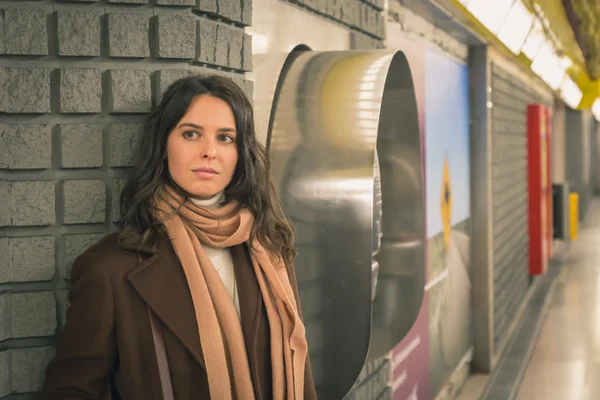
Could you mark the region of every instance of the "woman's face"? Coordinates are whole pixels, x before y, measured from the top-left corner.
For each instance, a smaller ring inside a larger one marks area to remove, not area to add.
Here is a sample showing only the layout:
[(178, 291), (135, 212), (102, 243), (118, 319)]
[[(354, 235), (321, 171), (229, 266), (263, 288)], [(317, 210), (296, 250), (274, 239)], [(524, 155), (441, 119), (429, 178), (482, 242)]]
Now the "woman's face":
[(199, 199), (209, 199), (225, 189), (231, 181), (236, 168), (238, 157), (236, 142), (237, 135), (234, 115), (229, 105), (221, 99), (208, 95), (202, 95), (194, 99), (186, 113), (170, 133), (167, 140), (167, 154), (168, 170), (173, 181), (192, 196)]

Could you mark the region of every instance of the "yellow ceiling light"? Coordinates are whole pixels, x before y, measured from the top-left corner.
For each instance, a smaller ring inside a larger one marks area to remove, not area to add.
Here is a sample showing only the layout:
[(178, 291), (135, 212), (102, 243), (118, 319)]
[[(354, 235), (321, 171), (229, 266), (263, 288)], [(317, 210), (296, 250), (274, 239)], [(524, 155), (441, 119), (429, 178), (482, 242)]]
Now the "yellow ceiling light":
[(526, 40), (533, 25), (534, 20), (532, 16), (523, 5), (520, 1), (516, 1), (512, 6), (498, 32), (498, 39), (504, 43), (514, 54), (518, 55)]
[(496, 35), (509, 11), (514, 0), (496, 0), (492, 1), (484, 0), (470, 0), (466, 5), (467, 9), (492, 33)]
[(538, 52), (541, 48), (546, 42), (546, 38), (543, 33), (542, 27), (540, 22), (536, 20), (534, 23), (532, 28), (522, 48), (521, 47), (521, 52), (531, 60), (535, 58)]
[[(561, 89), (557, 94), (569, 97), (564, 100), (572, 105), (581, 94), (579, 103), (573, 108), (589, 109), (600, 94), (600, 81), (590, 79), (585, 59), (568, 19), (561, 0), (448, 0), (457, 8), (456, 16), (488, 42), (506, 56), (516, 55), (514, 62), (529, 68), (545, 82), (554, 91)], [(597, 23), (585, 25), (596, 27), (600, 22), (600, 0), (569, 0), (575, 3), (580, 16), (590, 14), (597, 17)], [(599, 30), (590, 28), (587, 32), (588, 38), (593, 34), (597, 45), (598, 71), (600, 75), (600, 35)]]
[(566, 77), (560, 87), (561, 94), (566, 104), (567, 104), (572, 108), (577, 108), (580, 103), (582, 96), (582, 92), (572, 80), (568, 77)]
[(549, 42), (545, 42), (536, 55), (530, 68), (554, 90), (558, 89), (566, 74), (566, 68), (563, 67), (563, 63), (557, 56), (552, 46)]
[(591, 109), (592, 111), (592, 113), (597, 121), (600, 121), (600, 99), (596, 99)]

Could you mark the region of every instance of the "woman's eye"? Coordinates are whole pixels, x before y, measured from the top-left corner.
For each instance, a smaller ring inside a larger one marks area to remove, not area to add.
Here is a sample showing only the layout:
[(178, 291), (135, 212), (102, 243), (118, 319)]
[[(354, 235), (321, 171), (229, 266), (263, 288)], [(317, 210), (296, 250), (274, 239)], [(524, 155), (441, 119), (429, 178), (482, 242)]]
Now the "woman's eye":
[(187, 139), (192, 139), (197, 136), (197, 133), (193, 131), (187, 131), (183, 133), (183, 136)]
[(219, 141), (226, 143), (232, 143), (234, 140), (231, 136), (227, 135), (220, 135), (219, 137)]

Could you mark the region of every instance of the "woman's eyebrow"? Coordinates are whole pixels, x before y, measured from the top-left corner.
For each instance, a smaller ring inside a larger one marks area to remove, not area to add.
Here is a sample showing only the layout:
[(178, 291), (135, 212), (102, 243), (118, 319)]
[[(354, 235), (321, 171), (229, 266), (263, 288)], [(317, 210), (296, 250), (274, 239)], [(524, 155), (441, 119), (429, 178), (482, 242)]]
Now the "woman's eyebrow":
[(197, 129), (203, 129), (203, 127), (199, 125), (190, 122), (186, 122), (181, 124), (178, 126), (178, 129), (184, 127), (191, 127)]
[[(195, 129), (201, 130), (204, 128), (200, 125), (198, 125), (190, 122), (186, 122), (179, 125), (178, 128), (189, 127), (191, 127)], [(236, 129), (234, 128), (225, 127), (223, 128), (219, 128), (218, 131), (220, 132), (237, 133)]]

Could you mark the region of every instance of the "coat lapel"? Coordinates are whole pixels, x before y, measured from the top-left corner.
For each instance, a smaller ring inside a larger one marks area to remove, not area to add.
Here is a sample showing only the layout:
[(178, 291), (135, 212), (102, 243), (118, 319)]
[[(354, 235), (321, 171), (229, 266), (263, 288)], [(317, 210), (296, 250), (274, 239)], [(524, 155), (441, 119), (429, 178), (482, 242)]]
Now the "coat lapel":
[(160, 242), (155, 252), (148, 258), (144, 260), (128, 274), (128, 279), (136, 291), (147, 304), (151, 310), (174, 335), (179, 339), (200, 365), (204, 366), (204, 362), (192, 300), (184, 272), (176, 255), (166, 235)]
[[(124, 248), (139, 253), (146, 253), (150, 256), (144, 260), (128, 274), (127, 278), (141, 298), (146, 302), (151, 310), (174, 335), (179, 339), (200, 365), (204, 367), (204, 362), (192, 299), (184, 271), (168, 239), (165, 235), (161, 240), (156, 249), (140, 249)], [(260, 326), (259, 321), (262, 317), (262, 297), (246, 244), (241, 244), (231, 247), (231, 249), (239, 297), (242, 329), (249, 360), (255, 360), (258, 331)]]

